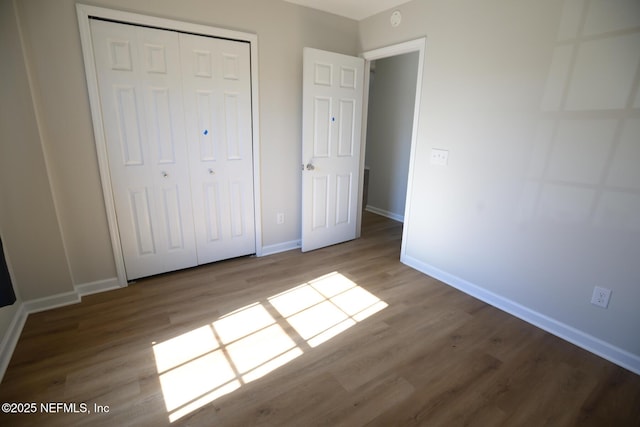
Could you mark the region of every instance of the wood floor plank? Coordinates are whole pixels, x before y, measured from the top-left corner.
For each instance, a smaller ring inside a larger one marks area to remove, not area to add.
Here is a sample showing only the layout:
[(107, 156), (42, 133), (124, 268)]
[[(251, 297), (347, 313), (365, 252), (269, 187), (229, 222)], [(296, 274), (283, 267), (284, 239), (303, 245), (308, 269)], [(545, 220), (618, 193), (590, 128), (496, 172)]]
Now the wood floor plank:
[[(0, 425), (15, 426), (340, 426), (609, 426), (640, 426), (640, 377), (400, 263), (401, 223), (365, 212), (361, 239), (307, 253), (295, 250), (260, 258), (244, 257), (139, 280), (122, 289), (84, 297), (81, 303), (29, 316), (0, 388), (0, 402), (54, 402), (108, 406), (108, 413), (45, 413), (22, 415), (0, 413)], [(311, 286), (321, 277), (350, 288), (357, 299), (323, 294)], [(313, 335), (338, 325), (341, 332), (315, 343)], [(365, 300), (380, 303), (369, 317), (357, 313)], [(276, 296), (299, 290), (287, 305), (278, 305)], [(238, 318), (241, 322), (220, 335), (220, 328)], [(187, 383), (171, 383), (183, 373), (192, 375)], [(157, 356), (165, 359), (160, 369)]]

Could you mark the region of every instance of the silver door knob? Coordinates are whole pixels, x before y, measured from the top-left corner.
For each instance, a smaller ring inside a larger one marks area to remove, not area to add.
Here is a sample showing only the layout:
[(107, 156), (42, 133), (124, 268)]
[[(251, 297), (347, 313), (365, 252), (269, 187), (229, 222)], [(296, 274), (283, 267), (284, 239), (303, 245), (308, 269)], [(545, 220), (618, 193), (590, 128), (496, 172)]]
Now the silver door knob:
[(161, 175), (163, 178), (167, 178), (168, 177), (168, 173), (164, 171), (163, 172), (162, 170)]
[(209, 174), (211, 175), (215, 175), (215, 171), (213, 169), (209, 168), (208, 171)]
[(308, 163), (306, 166), (306, 169), (310, 171), (315, 169), (315, 167), (312, 163)]

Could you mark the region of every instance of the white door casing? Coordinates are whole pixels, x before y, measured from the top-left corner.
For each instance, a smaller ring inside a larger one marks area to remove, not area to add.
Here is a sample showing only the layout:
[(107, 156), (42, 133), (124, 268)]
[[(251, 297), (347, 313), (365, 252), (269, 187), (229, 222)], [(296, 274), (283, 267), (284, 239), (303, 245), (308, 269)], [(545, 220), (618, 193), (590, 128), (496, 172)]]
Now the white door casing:
[[(416, 80), (415, 102), (414, 107), (410, 154), (405, 211), (401, 251), (401, 260), (407, 264), (406, 246), (412, 223), (410, 217), (411, 209), (413, 180), (415, 164), (415, 153), (417, 145), (417, 139), (421, 106), (421, 102), (422, 84), (426, 46), (426, 38), (424, 37), (368, 51), (362, 53), (362, 57), (366, 60), (365, 86), (368, 88), (369, 68), (371, 61), (381, 59), (412, 52), (417, 52), (419, 56)], [(364, 104), (366, 109), (368, 102), (368, 89), (365, 94)], [(363, 128), (366, 129), (366, 112), (364, 118)], [(362, 154), (362, 161), (364, 165), (364, 151)]]
[(255, 253), (254, 209), (251, 116), (250, 48), (248, 43), (184, 34), (180, 34), (180, 46), (183, 88), (186, 118), (192, 195), (198, 259), (199, 264)]
[(302, 191), (302, 250), (307, 251), (350, 240), (356, 237), (361, 140), (362, 110), (364, 82), (364, 59), (308, 48), (303, 49), (303, 96)]
[(129, 280), (162, 272), (195, 266), (197, 261), (192, 213), (180, 75), (178, 34), (171, 32), (91, 19), (91, 28), (100, 93), (112, 188), (127, 276)]

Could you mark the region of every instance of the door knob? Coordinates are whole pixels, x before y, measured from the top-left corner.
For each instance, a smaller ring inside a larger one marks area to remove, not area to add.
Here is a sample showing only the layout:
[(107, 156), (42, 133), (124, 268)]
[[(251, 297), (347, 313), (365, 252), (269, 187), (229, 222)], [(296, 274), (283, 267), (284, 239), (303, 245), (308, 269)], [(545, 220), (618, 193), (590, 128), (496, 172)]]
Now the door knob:
[(211, 175), (215, 175), (215, 171), (213, 169), (209, 168), (208, 171), (209, 174)]
[(162, 170), (161, 175), (163, 178), (167, 178), (168, 177), (168, 173), (164, 171), (163, 172)]
[(315, 169), (315, 167), (312, 163), (308, 163), (306, 166), (306, 169), (310, 171)]

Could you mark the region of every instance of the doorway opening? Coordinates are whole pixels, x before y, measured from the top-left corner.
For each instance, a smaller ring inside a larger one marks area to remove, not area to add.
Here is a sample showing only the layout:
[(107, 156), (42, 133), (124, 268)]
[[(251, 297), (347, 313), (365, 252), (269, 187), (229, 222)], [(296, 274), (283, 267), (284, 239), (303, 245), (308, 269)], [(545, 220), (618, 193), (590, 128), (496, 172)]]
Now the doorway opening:
[(408, 173), (417, 71), (418, 51), (403, 54), (371, 61), (368, 110), (367, 133), (365, 160), (365, 185), (363, 199), (363, 209), (404, 223), (404, 214)]
[[(411, 182), (418, 127), (426, 37), (362, 53), (365, 60), (365, 91), (361, 164), (361, 182), (366, 183), (362, 187), (360, 215), (366, 210), (404, 223), (402, 244), (403, 252), (409, 227), (409, 218), (411, 199)], [(360, 216), (358, 230), (360, 231), (362, 222)]]

